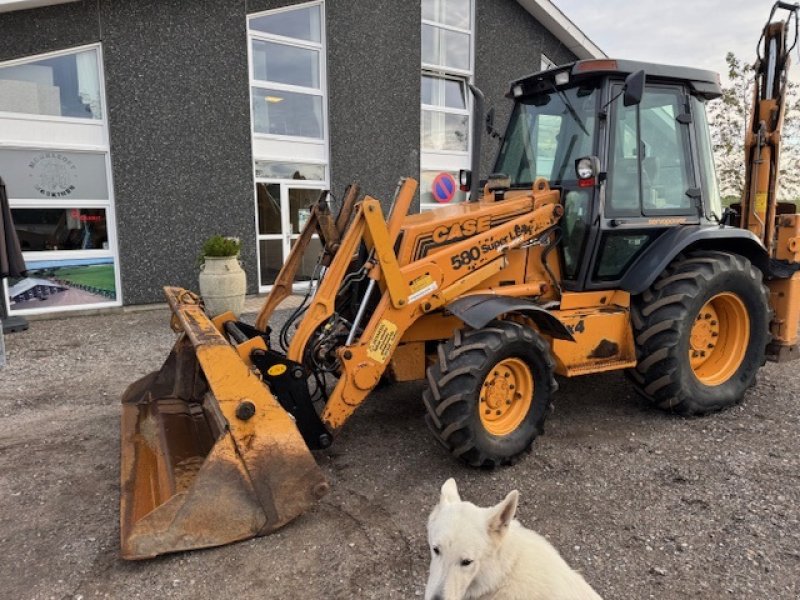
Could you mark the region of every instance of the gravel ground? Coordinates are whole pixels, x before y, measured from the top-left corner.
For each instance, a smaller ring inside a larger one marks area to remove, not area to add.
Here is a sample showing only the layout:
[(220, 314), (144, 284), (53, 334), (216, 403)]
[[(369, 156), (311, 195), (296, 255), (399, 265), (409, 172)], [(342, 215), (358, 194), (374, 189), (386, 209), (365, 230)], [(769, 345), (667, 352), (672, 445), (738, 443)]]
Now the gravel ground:
[(518, 518), (547, 537), (606, 599), (738, 598), (795, 600), (800, 597), (800, 403), (800, 382), (795, 364), (767, 365), (743, 405), (711, 417), (686, 420), (643, 408), (620, 373), (562, 382), (545, 436), (538, 440), (533, 454), (514, 467), (491, 471), (469, 470), (451, 459), (432, 439), (424, 425), (420, 384), (403, 384), (377, 391), (345, 427), (330, 450), (316, 456), (333, 488), (315, 509), (274, 535), (224, 547), (132, 563), (118, 559), (118, 401), (127, 384), (161, 365), (174, 339), (163, 310), (32, 322), (30, 331), (6, 336), (9, 364), (0, 374), (0, 598), (405, 598), (422, 595), (427, 574), (426, 517), (445, 478), (456, 476), (463, 497), (483, 505), (497, 502), (513, 487), (522, 492)]

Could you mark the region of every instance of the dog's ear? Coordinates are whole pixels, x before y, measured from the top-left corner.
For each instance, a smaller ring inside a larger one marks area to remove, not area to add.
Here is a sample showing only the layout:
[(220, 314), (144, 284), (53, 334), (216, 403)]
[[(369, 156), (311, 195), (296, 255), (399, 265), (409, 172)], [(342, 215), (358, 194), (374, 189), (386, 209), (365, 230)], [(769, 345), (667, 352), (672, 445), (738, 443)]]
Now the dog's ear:
[(440, 504), (446, 504), (461, 501), (456, 482), (454, 478), (450, 478), (442, 485), (440, 499)]
[(517, 490), (513, 490), (499, 504), (492, 508), (488, 522), (488, 528), (490, 535), (500, 536), (504, 535), (515, 515), (518, 503), (519, 493)]

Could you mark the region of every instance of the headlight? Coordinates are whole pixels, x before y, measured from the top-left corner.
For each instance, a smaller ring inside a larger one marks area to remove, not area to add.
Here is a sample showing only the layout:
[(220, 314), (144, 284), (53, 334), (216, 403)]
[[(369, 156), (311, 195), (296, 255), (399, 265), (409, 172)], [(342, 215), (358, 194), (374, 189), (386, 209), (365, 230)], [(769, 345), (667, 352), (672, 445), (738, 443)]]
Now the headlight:
[(595, 174), (594, 169), (593, 161), (589, 157), (580, 159), (576, 163), (576, 172), (578, 179), (583, 180), (593, 178)]
[(556, 85), (563, 85), (569, 82), (569, 71), (563, 71), (555, 74), (555, 81)]
[(518, 84), (512, 88), (512, 92), (515, 98), (516, 97), (521, 97), (523, 94), (523, 89), (522, 85)]

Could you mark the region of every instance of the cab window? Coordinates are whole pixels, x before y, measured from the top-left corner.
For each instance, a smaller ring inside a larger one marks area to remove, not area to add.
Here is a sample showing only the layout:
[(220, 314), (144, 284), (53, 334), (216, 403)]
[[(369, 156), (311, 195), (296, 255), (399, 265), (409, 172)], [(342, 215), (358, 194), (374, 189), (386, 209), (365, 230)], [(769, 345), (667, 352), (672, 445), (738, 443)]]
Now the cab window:
[[(686, 193), (694, 186), (690, 159), (688, 122), (683, 123), (678, 119), (684, 111), (685, 97), (681, 89), (647, 86), (641, 105), (625, 107), (620, 99), (615, 101), (612, 113), (612, 152), (609, 159), (606, 216), (636, 216), (666, 214), (690, 214), (693, 210), (692, 198)], [(620, 88), (616, 85), (611, 94), (617, 94)]]

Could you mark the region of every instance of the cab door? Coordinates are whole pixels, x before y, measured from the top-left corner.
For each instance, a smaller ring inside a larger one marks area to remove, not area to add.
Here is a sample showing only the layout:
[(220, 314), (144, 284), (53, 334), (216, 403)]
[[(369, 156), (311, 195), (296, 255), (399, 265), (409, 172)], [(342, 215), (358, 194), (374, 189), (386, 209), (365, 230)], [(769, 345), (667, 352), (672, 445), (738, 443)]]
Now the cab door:
[[(607, 174), (600, 216), (600, 228), (590, 260), (585, 289), (609, 288), (618, 283), (633, 264), (652, 243), (670, 227), (690, 223), (699, 223), (701, 211), (698, 177), (694, 160), (689, 97), (681, 85), (648, 84), (640, 105), (625, 107), (621, 99), (614, 101), (610, 110), (607, 162)], [(609, 91), (612, 98), (621, 90), (621, 83), (614, 83)]]

